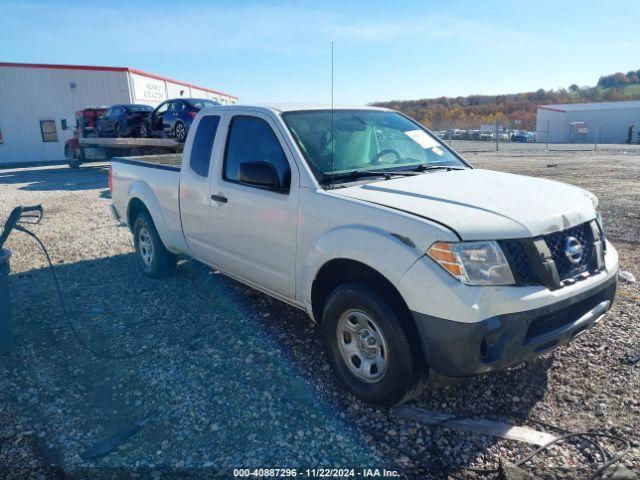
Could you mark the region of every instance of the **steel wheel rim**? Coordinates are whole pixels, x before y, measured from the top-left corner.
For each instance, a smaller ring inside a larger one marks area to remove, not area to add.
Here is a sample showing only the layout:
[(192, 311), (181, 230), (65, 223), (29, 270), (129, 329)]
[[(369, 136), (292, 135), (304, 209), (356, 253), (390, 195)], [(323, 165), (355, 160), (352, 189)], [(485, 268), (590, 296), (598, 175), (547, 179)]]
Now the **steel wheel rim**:
[(358, 309), (351, 309), (344, 312), (338, 321), (336, 332), (338, 347), (342, 358), (349, 371), (360, 380), (367, 383), (377, 383), (382, 379), (388, 370), (389, 360), (389, 354), (386, 341), (381, 329), (374, 319), (365, 311)]
[(180, 123), (178, 123), (175, 128), (176, 132), (176, 138), (180, 141), (184, 140), (185, 136), (185, 127)]
[(144, 264), (148, 268), (152, 268), (154, 250), (153, 249), (153, 243), (150, 235), (148, 231), (145, 227), (141, 227), (139, 231), (138, 236), (138, 245), (141, 258)]

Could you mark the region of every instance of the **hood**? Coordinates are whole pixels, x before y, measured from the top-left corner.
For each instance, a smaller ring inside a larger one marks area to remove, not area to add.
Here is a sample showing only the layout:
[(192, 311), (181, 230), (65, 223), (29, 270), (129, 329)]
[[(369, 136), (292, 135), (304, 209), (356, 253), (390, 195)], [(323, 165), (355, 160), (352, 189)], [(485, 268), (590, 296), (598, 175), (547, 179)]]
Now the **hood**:
[(452, 229), (464, 240), (482, 240), (532, 237), (565, 229), (594, 219), (597, 200), (594, 195), (578, 187), (554, 181), (481, 169), (470, 169), (455, 171), (439, 171), (333, 190), (335, 194), (374, 203), (403, 211), (444, 224)]

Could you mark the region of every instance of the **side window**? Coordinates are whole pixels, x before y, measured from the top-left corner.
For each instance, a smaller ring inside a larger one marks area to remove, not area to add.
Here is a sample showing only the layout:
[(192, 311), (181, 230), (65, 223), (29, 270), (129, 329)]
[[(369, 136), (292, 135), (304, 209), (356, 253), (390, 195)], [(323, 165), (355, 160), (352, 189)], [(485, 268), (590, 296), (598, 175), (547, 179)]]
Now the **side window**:
[[(268, 188), (273, 175), (277, 176), (278, 190), (283, 191), (288, 191), (290, 185), (291, 173), (289, 164), (285, 154), (275, 134), (267, 122), (257, 117), (245, 116), (235, 116), (232, 120), (228, 136), (225, 154), (223, 176), (225, 180), (246, 184), (260, 188)], [(262, 177), (261, 181), (248, 181), (243, 177), (244, 173), (249, 171), (247, 167), (251, 167), (252, 173), (258, 177)]]
[(56, 124), (54, 120), (41, 120), (40, 125), (41, 133), (43, 142), (57, 142), (58, 140), (57, 135)]
[(169, 105), (169, 104), (170, 103), (166, 102), (162, 104), (161, 104), (156, 113), (158, 114), (162, 114), (166, 112)]
[(200, 122), (194, 137), (190, 159), (190, 166), (193, 171), (200, 176), (204, 177), (208, 176), (210, 161), (215, 137), (219, 123), (221, 117), (212, 115), (203, 117)]

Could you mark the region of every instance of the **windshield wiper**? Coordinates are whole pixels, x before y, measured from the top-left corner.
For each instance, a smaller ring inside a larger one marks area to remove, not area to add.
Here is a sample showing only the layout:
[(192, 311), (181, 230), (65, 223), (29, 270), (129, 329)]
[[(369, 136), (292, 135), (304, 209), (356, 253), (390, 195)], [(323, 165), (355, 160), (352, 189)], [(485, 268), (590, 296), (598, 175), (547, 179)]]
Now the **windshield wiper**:
[(390, 180), (394, 176), (414, 176), (418, 174), (414, 171), (408, 170), (394, 170), (390, 171), (378, 170), (358, 170), (350, 172), (332, 175), (325, 172), (322, 183), (328, 186), (332, 185), (333, 180), (343, 180), (354, 181), (360, 178), (367, 177), (382, 177), (386, 180)]
[[(416, 173), (412, 171), (402, 170), (357, 170), (352, 172), (335, 175), (335, 178), (341, 179), (343, 178), (356, 179), (364, 177), (368, 177), (379, 176), (383, 177), (387, 180), (394, 176), (414, 176)], [(331, 175), (327, 175), (327, 177), (331, 177)]]
[(445, 170), (449, 171), (456, 170), (464, 170), (464, 167), (451, 166), (441, 165), (436, 165), (422, 164), (415, 167), (413, 171), (418, 172), (430, 171), (435, 170)]

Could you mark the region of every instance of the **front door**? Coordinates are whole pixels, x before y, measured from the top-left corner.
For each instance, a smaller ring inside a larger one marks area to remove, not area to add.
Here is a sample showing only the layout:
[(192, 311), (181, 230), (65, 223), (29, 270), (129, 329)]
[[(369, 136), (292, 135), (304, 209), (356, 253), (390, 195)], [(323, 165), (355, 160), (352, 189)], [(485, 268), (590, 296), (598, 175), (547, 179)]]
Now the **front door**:
[(181, 101), (176, 100), (169, 102), (168, 110), (164, 115), (163, 120), (163, 124), (164, 132), (167, 137), (173, 137), (175, 124), (178, 118), (179, 113), (183, 105)]
[[(267, 115), (257, 114), (251, 115), (236, 115), (228, 119), (226, 147), (217, 160), (212, 186), (210, 239), (213, 257), (212, 262), (227, 273), (288, 298), (295, 299), (295, 269), (298, 191), (299, 177), (297, 168), (280, 132), (274, 122)], [(276, 189), (247, 183), (240, 174), (242, 163), (260, 164), (267, 167), (277, 176), (281, 187)]]

